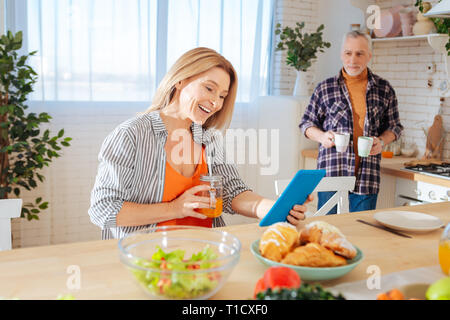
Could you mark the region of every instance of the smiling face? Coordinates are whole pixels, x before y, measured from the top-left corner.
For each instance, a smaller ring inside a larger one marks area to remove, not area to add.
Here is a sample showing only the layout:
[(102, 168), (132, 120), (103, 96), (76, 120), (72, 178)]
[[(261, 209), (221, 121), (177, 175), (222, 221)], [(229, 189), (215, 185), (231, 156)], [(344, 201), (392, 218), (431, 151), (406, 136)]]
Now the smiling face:
[(206, 71), (191, 78), (184, 80), (177, 86), (178, 92), (179, 111), (187, 118), (198, 124), (204, 124), (208, 118), (222, 109), (226, 97), (230, 86), (230, 76), (226, 71), (219, 67), (215, 67)]
[(345, 72), (351, 76), (356, 76), (362, 73), (366, 68), (368, 64), (372, 57), (372, 53), (370, 51), (368, 41), (362, 36), (355, 37), (347, 37), (342, 46), (341, 54), (341, 58)]

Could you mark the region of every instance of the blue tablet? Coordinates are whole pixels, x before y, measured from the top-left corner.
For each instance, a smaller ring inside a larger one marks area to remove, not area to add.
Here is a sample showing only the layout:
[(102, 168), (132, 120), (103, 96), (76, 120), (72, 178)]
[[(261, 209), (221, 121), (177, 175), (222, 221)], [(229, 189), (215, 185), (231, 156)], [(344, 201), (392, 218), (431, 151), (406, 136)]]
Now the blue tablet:
[(289, 214), (289, 212), (295, 204), (303, 204), (307, 199), (307, 198), (314, 190), (326, 173), (326, 170), (299, 170), (270, 210), (262, 220), (260, 221), (259, 226), (268, 226), (278, 222), (284, 222)]

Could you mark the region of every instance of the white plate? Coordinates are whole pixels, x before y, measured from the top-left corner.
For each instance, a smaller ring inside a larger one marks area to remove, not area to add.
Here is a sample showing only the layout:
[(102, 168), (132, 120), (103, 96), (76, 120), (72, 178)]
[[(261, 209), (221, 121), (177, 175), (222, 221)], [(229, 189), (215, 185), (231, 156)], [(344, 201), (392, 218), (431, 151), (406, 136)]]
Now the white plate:
[(439, 218), (426, 214), (417, 212), (407, 211), (382, 211), (374, 214), (374, 219), (384, 226), (394, 229), (402, 231), (426, 232), (435, 230), (443, 226), (443, 222)]

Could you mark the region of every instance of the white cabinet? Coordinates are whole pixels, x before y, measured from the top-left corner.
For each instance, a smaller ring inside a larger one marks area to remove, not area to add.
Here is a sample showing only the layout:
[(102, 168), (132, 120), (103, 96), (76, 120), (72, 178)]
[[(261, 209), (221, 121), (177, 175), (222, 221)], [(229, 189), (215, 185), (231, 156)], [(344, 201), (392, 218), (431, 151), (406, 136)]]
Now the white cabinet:
[(396, 181), (396, 177), (391, 175), (381, 174), (380, 177), (380, 185), (379, 192), (377, 200), (377, 209), (382, 209), (395, 207), (395, 199)]

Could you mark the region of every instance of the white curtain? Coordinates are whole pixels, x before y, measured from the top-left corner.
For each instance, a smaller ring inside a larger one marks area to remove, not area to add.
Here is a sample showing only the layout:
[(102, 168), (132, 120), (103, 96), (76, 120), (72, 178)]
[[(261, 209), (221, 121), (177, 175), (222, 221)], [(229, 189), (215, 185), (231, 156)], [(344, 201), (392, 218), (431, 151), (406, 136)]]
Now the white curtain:
[(158, 83), (167, 70), (183, 52), (195, 47), (204, 46), (215, 49), (231, 61), (238, 73), (239, 79), (238, 103), (250, 102), (255, 96), (265, 94), (267, 89), (272, 29), (273, 0), (6, 0), (10, 12), (14, 12), (14, 17), (10, 17), (8, 27), (13, 30), (24, 30), (26, 51), (39, 51), (31, 63), (40, 76), (31, 99), (41, 101), (150, 101)]
[(5, 30), (5, 5), (4, 0), (0, 0), (0, 35), (4, 34)]

